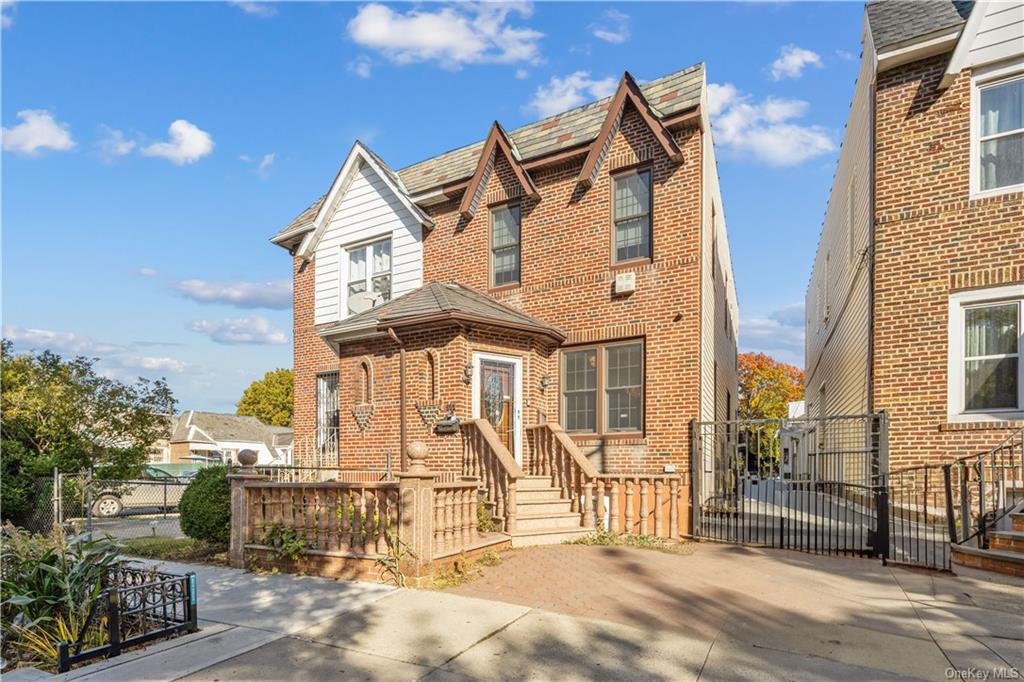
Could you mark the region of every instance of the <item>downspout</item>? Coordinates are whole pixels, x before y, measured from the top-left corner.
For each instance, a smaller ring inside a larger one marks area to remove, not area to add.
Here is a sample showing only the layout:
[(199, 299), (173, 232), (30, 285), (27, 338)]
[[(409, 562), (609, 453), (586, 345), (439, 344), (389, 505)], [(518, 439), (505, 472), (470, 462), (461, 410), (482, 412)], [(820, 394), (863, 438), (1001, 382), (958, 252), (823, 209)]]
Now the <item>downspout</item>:
[(400, 470), (405, 471), (407, 467), (406, 458), (406, 443), (407, 439), (406, 426), (406, 351), (403, 343), (395, 332), (393, 328), (388, 328), (387, 332), (390, 338), (399, 346), (400, 352), (400, 384), (399, 388), (400, 394), (399, 399), (400, 415), (400, 442), (399, 446), (400, 460)]

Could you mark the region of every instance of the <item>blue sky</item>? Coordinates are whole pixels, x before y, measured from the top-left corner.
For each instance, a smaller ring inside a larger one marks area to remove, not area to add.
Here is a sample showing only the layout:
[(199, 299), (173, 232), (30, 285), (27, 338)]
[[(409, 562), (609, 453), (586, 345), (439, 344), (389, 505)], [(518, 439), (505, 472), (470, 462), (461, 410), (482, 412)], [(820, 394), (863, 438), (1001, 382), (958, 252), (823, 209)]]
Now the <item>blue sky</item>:
[(276, 367), (291, 365), (290, 258), (267, 239), (326, 189), (356, 137), (398, 168), (484, 137), (494, 118), (508, 129), (609, 93), (624, 70), (645, 81), (702, 61), (707, 64), (720, 175), (741, 311), (741, 345), (802, 365), (802, 303), (857, 70), (863, 5), (852, 3), (550, 3), (499, 5), (271, 3), (4, 3), (2, 38), (2, 242), (4, 334), (20, 349), (45, 348), (100, 357), (102, 371), (121, 378), (167, 376), (183, 408), (231, 410), (247, 383)]

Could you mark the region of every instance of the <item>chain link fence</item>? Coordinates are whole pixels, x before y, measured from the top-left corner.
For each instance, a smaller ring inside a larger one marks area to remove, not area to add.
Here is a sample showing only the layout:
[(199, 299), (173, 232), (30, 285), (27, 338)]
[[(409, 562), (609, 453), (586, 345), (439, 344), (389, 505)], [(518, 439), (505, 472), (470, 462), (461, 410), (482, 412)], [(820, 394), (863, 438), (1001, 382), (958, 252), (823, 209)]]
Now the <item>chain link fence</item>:
[(31, 532), (46, 533), (57, 525), (69, 532), (91, 532), (96, 535), (125, 539), (148, 537), (184, 538), (179, 522), (179, 504), (190, 479), (186, 476), (154, 477), (147, 472), (135, 479), (94, 479), (87, 473), (60, 473), (55, 471), (52, 477), (36, 480), (35, 507), (22, 525)]

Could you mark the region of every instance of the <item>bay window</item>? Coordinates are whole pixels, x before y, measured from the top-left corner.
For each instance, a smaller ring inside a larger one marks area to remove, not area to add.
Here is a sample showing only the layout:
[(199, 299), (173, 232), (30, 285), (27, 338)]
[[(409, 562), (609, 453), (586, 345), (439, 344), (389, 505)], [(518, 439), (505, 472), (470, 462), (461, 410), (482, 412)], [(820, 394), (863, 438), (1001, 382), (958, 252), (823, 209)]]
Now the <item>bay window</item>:
[(566, 431), (574, 433), (602, 435), (643, 432), (644, 390), (644, 345), (639, 340), (566, 350), (562, 352), (562, 420)]

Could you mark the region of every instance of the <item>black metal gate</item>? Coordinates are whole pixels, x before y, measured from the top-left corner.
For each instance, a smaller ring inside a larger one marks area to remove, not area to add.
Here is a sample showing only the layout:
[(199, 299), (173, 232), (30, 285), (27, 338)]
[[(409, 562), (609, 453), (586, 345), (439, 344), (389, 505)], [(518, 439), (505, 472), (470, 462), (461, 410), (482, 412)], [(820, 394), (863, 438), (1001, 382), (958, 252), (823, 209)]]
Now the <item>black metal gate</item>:
[(798, 550), (818, 554), (883, 556), (888, 543), (887, 501), (884, 488), (874, 484), (886, 469), (886, 422), (884, 414), (831, 417), (818, 419), (752, 420), (693, 423), (692, 465), (694, 534), (699, 537), (728, 542)]

